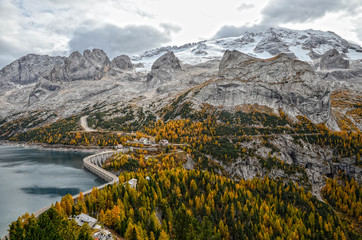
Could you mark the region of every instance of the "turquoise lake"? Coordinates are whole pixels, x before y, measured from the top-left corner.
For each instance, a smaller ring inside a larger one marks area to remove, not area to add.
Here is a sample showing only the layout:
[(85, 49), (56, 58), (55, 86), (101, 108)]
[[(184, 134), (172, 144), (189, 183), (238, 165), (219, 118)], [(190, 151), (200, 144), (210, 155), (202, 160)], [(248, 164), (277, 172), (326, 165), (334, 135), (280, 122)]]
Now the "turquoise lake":
[(8, 225), (26, 212), (32, 213), (61, 199), (62, 196), (68, 193), (73, 195), (104, 183), (104, 181), (85, 169), (83, 168), (82, 159), (90, 154), (78, 152), (44, 151), (28, 148), (8, 146), (0, 146), (0, 238), (7, 233)]

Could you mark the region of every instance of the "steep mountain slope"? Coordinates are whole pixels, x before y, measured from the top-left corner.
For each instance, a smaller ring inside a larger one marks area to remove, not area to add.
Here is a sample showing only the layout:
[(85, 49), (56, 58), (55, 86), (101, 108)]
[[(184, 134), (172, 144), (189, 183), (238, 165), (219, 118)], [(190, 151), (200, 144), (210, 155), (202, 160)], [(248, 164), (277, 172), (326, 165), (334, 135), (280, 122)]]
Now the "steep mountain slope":
[(289, 58), (286, 54), (281, 54), (272, 59), (262, 60), (250, 57), (237, 51), (227, 51), (221, 61), (218, 75), (215, 81), (209, 83), (201, 89), (195, 96), (198, 101), (209, 103), (216, 106), (222, 105), (226, 107), (237, 107), (238, 105), (257, 104), (266, 106), (273, 109), (282, 109), (291, 116), (304, 115), (308, 117), (315, 123), (322, 123), (327, 122), (330, 118), (330, 89), (321, 80), (308, 64), (300, 61)]
[(100, 80), (109, 69), (111, 63), (106, 54), (103, 50), (97, 49), (93, 49), (93, 51), (87, 50), (84, 51), (83, 55), (78, 52), (73, 52), (69, 57), (65, 59), (64, 64), (56, 66), (50, 71), (51, 72), (43, 77), (52, 82), (66, 82), (80, 80)]
[(29, 54), (17, 60), (6, 66), (0, 70), (0, 86), (4, 86), (6, 84), (15, 84), (24, 85), (33, 83), (37, 81), (40, 76), (51, 69), (55, 66), (63, 64), (65, 57), (52, 57), (45, 55), (42, 56), (40, 55)]
[[(333, 33), (312, 30), (300, 31), (278, 28), (271, 28), (264, 32), (256, 33), (246, 33), (239, 37), (211, 40), (175, 47), (167, 47), (151, 50), (139, 56), (130, 58), (124, 55), (110, 61), (102, 50), (87, 50), (82, 54), (74, 52), (68, 58), (28, 55), (3, 68), (0, 75), (0, 82), (3, 86), (0, 90), (0, 118), (5, 118), (14, 113), (21, 115), (30, 111), (39, 111), (46, 110), (65, 118), (99, 103), (110, 104), (131, 101), (146, 108), (154, 103), (152, 112), (157, 110), (172, 100), (174, 96), (204, 83), (208, 86), (196, 96), (195, 101), (228, 106), (256, 103), (270, 107), (276, 111), (279, 107), (292, 116), (306, 115), (315, 123), (328, 122), (332, 129), (341, 128), (341, 124), (336, 125), (331, 117), (329, 95), (344, 88), (357, 98), (362, 90), (362, 65), (360, 60), (352, 60), (362, 56), (360, 47), (345, 40)], [(352, 129), (360, 128), (360, 115), (344, 111), (332, 104), (332, 109), (337, 109), (338, 119), (347, 119), (355, 125)], [(242, 61), (236, 57), (226, 65), (223, 56), (226, 49), (244, 52)], [(285, 53), (272, 60), (274, 54)], [(308, 60), (308, 64), (295, 60)], [(336, 99), (332, 103), (343, 100)], [(334, 97), (341, 96), (334, 93)], [(216, 95), (219, 90), (221, 95)], [(319, 78), (314, 71), (318, 72)], [(259, 59), (270, 59), (264, 61)], [(352, 103), (353, 107), (358, 105)]]

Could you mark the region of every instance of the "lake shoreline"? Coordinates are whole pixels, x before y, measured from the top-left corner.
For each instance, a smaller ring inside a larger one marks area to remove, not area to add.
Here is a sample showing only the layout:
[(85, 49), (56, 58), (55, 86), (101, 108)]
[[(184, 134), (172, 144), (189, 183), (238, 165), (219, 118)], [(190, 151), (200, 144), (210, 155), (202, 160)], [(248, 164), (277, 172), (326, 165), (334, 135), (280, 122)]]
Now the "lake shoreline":
[(39, 150), (50, 151), (74, 152), (95, 153), (103, 152), (103, 151), (107, 150), (111, 150), (114, 148), (103, 148), (96, 146), (89, 146), (91, 147), (81, 146), (68, 145), (56, 144), (36, 143), (20, 142), (16, 142), (5, 140), (0, 140), (0, 146), (10, 146), (19, 147), (30, 148)]
[[(0, 212), (2, 216), (0, 223), (0, 239), (5, 235), (8, 229), (7, 225), (26, 212), (34, 212), (59, 200), (59, 196), (64, 196), (63, 191), (67, 191), (74, 196), (80, 192), (88, 191), (93, 188), (105, 184), (105, 180), (84, 167), (84, 159), (107, 150), (99, 148), (81, 148), (56, 145), (56, 146), (45, 144), (31, 144), (19, 142), (0, 141), (0, 150), (5, 154), (0, 154), (1, 170), (5, 180), (12, 179), (8, 181), (4, 181), (1, 186), (2, 190), (0, 198), (3, 206)], [(19, 199), (16, 214), (13, 215), (8, 209), (14, 208), (10, 199)], [(26, 163), (30, 160), (31, 164)], [(27, 156), (26, 160), (23, 156)], [(76, 193), (73, 189), (77, 189)], [(41, 180), (39, 176), (43, 177)], [(43, 168), (38, 166), (44, 166)]]

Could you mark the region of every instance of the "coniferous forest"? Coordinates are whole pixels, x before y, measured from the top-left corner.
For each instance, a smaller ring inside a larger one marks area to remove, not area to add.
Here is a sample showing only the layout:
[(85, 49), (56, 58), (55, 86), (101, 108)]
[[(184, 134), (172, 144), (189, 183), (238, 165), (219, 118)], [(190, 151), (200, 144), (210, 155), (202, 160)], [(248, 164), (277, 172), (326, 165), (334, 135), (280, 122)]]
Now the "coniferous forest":
[[(357, 166), (361, 164), (360, 159), (362, 140), (360, 132), (331, 132), (323, 125), (315, 125), (305, 118), (300, 117), (299, 122), (291, 121), (280, 111), (279, 116), (256, 112), (248, 114), (241, 112), (231, 114), (225, 111), (211, 114), (205, 109), (193, 113), (180, 109), (187, 119), (150, 121), (135, 123), (120, 122), (117, 126), (117, 119), (106, 119), (99, 115), (90, 116), (91, 127), (104, 130), (95, 132), (80, 132), (77, 123), (79, 117), (70, 118), (14, 136), (10, 140), (80, 147), (90, 147), (95, 146), (111, 149), (120, 144), (127, 148), (133, 148), (129, 153), (117, 153), (103, 164), (103, 168), (118, 175), (120, 184), (110, 185), (100, 191), (95, 187), (89, 195), (81, 195), (75, 203), (70, 195), (64, 196), (61, 201), (54, 204), (51, 209), (37, 218), (27, 213), (11, 224), (9, 231), (11, 239), (91, 239), (91, 231), (86, 224), (81, 228), (72, 220), (68, 220), (69, 216), (85, 213), (97, 219), (105, 227), (112, 230), (116, 236), (126, 239), (324, 239), (361, 239), (362, 214), (361, 186), (352, 178), (341, 171), (331, 178), (326, 177), (326, 185), (322, 188), (319, 198), (311, 193), (311, 187), (305, 166), (285, 163), (274, 154), (281, 150), (272, 141), (280, 134), (289, 134), (295, 144), (308, 144), (316, 146), (332, 148), (336, 163), (342, 158), (352, 158)], [(248, 180), (233, 177), (224, 167), (240, 159), (257, 158), (265, 174)], [(170, 144), (166, 146), (151, 147), (132, 139), (150, 138), (157, 142), (165, 138)], [(163, 110), (166, 116), (176, 118), (172, 105)], [(260, 146), (270, 149), (268, 156), (264, 157), (257, 153)], [(270, 178), (268, 174), (274, 171), (283, 171), (283, 177)], [(130, 187), (127, 181), (134, 178), (138, 181), (137, 188)], [(192, 170), (186, 170), (185, 165), (191, 157), (193, 164)]]

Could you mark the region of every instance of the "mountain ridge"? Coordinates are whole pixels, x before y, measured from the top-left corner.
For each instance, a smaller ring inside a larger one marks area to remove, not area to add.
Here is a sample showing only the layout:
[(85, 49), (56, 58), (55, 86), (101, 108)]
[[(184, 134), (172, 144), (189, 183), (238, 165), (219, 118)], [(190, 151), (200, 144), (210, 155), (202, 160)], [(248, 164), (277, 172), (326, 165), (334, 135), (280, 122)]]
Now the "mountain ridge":
[[(292, 99), (283, 108), (293, 116), (307, 113), (293, 110), (297, 102), (304, 101), (307, 97), (297, 100), (296, 96), (305, 89), (311, 89), (318, 85), (329, 85), (327, 90), (321, 92), (332, 92), (339, 89), (347, 89), (357, 96), (362, 89), (362, 61), (352, 59), (362, 55), (360, 46), (350, 43), (334, 33), (311, 30), (302, 31), (279, 28), (270, 28), (264, 32), (254, 33), (247, 32), (238, 37), (202, 41), (197, 43), (191, 43), (176, 47), (165, 47), (148, 51), (136, 58), (122, 55), (110, 60), (105, 52), (100, 49), (86, 50), (82, 53), (74, 52), (68, 57), (56, 57), (28, 55), (17, 60), (0, 70), (0, 83), (3, 87), (0, 91), (0, 99), (3, 104), (0, 108), (0, 117), (4, 118), (10, 114), (47, 109), (62, 113), (62, 117), (67, 117), (93, 105), (98, 102), (106, 102), (110, 103), (134, 101), (132, 99), (148, 99), (136, 103), (147, 108), (147, 103), (154, 102), (161, 106), (164, 104), (159, 101), (170, 102), (174, 96), (206, 82), (211, 79), (225, 77), (221, 75), (221, 69), (226, 69), (225, 63), (230, 64), (223, 56), (231, 51), (248, 50), (243, 52), (243, 56), (261, 66), (262, 61), (255, 59), (264, 59), (266, 63), (275, 59), (285, 58), (286, 63), (302, 60), (310, 55), (315, 56), (306, 63), (301, 63), (294, 66), (304, 66), (302, 71), (313, 72), (309, 78), (313, 79), (304, 86), (293, 90), (293, 96), (286, 93), (284, 99)], [(277, 73), (278, 68), (273, 70), (270, 64), (263, 73), (259, 71), (256, 75), (249, 71), (253, 78), (257, 78), (265, 80), (278, 78), (276, 73), (271, 73), (272, 77), (267, 74), (268, 70)], [(285, 80), (276, 80), (287, 90), (292, 82), (286, 78), (296, 79), (301, 76), (287, 75), (294, 71), (291, 67), (285, 69)], [(338, 114), (346, 115), (358, 128), (362, 125), (360, 117), (338, 110)], [(269, 105), (276, 113), (281, 105), (268, 100), (264, 100), (257, 103)], [(26, 76), (15, 67), (24, 61), (25, 69), (30, 69)], [(316, 123), (328, 122), (329, 117), (317, 117), (311, 120)], [(228, 70), (230, 77), (235, 79), (244, 75), (237, 72)], [(329, 126), (333, 129), (340, 128), (331, 120)], [(323, 108), (330, 108), (327, 100), (322, 102)], [(271, 84), (264, 81), (263, 90), (267, 89), (265, 84)], [(304, 50), (303, 57), (298, 50)], [(275, 57), (270, 53), (279, 53)], [(284, 102), (280, 96), (278, 101)], [(287, 67), (280, 65), (281, 69)]]

